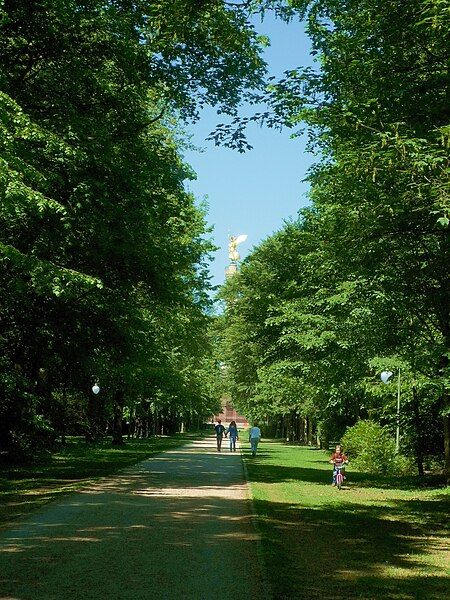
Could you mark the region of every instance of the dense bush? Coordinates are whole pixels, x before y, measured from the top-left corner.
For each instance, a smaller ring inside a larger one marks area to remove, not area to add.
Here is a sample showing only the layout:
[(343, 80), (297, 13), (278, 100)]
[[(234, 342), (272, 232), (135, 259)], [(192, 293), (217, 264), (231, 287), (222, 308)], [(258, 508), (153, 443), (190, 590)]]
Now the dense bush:
[(383, 474), (394, 474), (398, 472), (398, 461), (395, 452), (395, 442), (386, 429), (377, 423), (369, 420), (362, 420), (347, 430), (342, 439), (342, 443), (345, 452), (349, 457), (355, 467), (362, 471)]

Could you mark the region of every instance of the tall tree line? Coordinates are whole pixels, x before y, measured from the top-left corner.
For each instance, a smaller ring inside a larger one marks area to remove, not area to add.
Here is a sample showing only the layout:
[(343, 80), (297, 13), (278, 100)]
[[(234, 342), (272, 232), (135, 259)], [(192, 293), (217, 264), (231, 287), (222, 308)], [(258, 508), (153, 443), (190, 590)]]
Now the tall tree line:
[[(247, 88), (260, 85), (264, 71), (258, 38), (241, 7), (215, 1), (161, 0), (157, 2), (118, 0), (6, 0), (0, 4), (0, 252), (0, 449), (17, 456), (47, 446), (55, 436), (78, 430), (91, 440), (103, 434), (108, 421), (116, 442), (121, 443), (124, 412), (140, 433), (178, 427), (184, 421), (209, 413), (216, 405), (208, 387), (209, 347), (207, 332), (209, 306), (206, 261), (213, 248), (205, 225), (204, 214), (183, 184), (192, 174), (181, 158), (182, 141), (176, 122), (195, 117), (206, 102), (232, 114)], [(90, 390), (93, 383), (99, 381), (102, 391), (95, 397)]]
[[(403, 402), (401, 420), (403, 448), (415, 454), (420, 473), (425, 453), (446, 453), (446, 473), (450, 473), (448, 372), (449, 340), (449, 126), (449, 3), (445, 0), (329, 0), (293, 1), (288, 3), (272, 2), (290, 20), (296, 15), (305, 21), (316, 58), (316, 68), (300, 68), (287, 72), (281, 81), (272, 81), (265, 97), (272, 111), (254, 118), (308, 131), (310, 148), (322, 158), (309, 173), (311, 207), (258, 247), (243, 264), (241, 273), (227, 283), (223, 292), (228, 308), (221, 324), (225, 355), (230, 368), (230, 384), (241, 406), (258, 416), (292, 414), (312, 417), (324, 437), (335, 439), (358, 418), (374, 418), (395, 428), (395, 391), (378, 383), (380, 370), (400, 371)], [(228, 127), (215, 133), (231, 145)]]

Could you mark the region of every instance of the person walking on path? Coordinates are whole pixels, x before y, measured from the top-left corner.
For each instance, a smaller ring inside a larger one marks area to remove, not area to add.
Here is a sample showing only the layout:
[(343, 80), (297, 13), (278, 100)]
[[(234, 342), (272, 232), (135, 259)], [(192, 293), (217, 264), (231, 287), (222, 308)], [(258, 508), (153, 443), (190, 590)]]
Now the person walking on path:
[(224, 432), (225, 434), (225, 428), (221, 423), (221, 419), (218, 419), (215, 428), (216, 435), (217, 449), (220, 453)]
[(237, 423), (233, 420), (230, 424), (225, 433), (225, 436), (229, 435), (230, 449), (230, 451), (236, 451), (236, 441), (238, 438), (238, 430), (236, 424)]
[(255, 420), (253, 427), (250, 429), (249, 436), (249, 441), (251, 445), (251, 448), (252, 456), (256, 456), (257, 450), (258, 445), (261, 438), (261, 431), (259, 427), (258, 428), (258, 424)]

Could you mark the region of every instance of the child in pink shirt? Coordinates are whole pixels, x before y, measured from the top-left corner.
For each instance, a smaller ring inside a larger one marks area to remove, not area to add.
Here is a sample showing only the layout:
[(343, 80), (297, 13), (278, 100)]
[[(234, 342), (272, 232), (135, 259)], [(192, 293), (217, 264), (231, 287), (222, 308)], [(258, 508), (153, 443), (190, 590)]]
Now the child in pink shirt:
[[(348, 459), (346, 455), (342, 453), (341, 445), (337, 445), (334, 452), (331, 457), (329, 461), (333, 466), (333, 475), (332, 486), (336, 485), (336, 466), (340, 466), (344, 464), (348, 463)], [(343, 468), (342, 473), (345, 478), (345, 470)]]

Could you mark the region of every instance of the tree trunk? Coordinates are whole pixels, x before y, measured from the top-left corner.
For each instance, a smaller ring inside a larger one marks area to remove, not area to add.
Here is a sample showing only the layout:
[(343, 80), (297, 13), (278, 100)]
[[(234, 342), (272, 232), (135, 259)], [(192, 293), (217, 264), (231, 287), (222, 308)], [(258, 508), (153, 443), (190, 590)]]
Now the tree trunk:
[(296, 443), (299, 443), (300, 441), (300, 418), (297, 412), (295, 415), (295, 437)]
[(141, 426), (141, 438), (148, 439), (150, 436), (150, 419), (148, 415), (143, 418)]
[(112, 442), (113, 445), (121, 445), (124, 443), (123, 438), (123, 416), (124, 396), (124, 392), (122, 387), (118, 387), (114, 395), (114, 414)]
[(99, 438), (98, 425), (98, 399), (96, 395), (89, 389), (87, 412), (87, 425), (85, 433), (85, 439), (87, 443), (95, 442)]
[[(450, 414), (445, 414), (443, 418), (444, 424), (444, 437), (445, 459), (445, 473), (447, 485), (450, 485)], [(446, 392), (447, 400), (447, 407), (448, 405), (448, 392)]]
[[(450, 485), (450, 396), (448, 388), (445, 388), (441, 398), (441, 404), (443, 411), (444, 439), (445, 461), (445, 474), (447, 485)], [(441, 358), (440, 370), (443, 376), (445, 376), (449, 363), (449, 356), (445, 353)], [(444, 327), (444, 331), (446, 343), (446, 347), (450, 348), (450, 325), (448, 321), (446, 321)]]
[(311, 445), (311, 437), (312, 431), (310, 418), (308, 417), (306, 417), (306, 440), (308, 445)]
[(423, 477), (424, 475), (423, 453), (422, 448), (422, 438), (421, 423), (420, 414), (419, 399), (417, 389), (414, 385), (412, 388), (413, 394), (413, 407), (415, 430), (415, 448), (416, 462), (419, 476)]
[(158, 417), (158, 413), (156, 409), (155, 409), (152, 416), (153, 416), (153, 436), (156, 437), (157, 433), (157, 427), (158, 427), (157, 423)]
[(136, 414), (136, 409), (134, 406), (133, 408), (130, 412), (130, 418), (127, 435), (127, 439), (135, 438), (136, 436), (137, 423)]
[(275, 433), (275, 438), (278, 439), (281, 437), (281, 420), (278, 416), (276, 420)]

